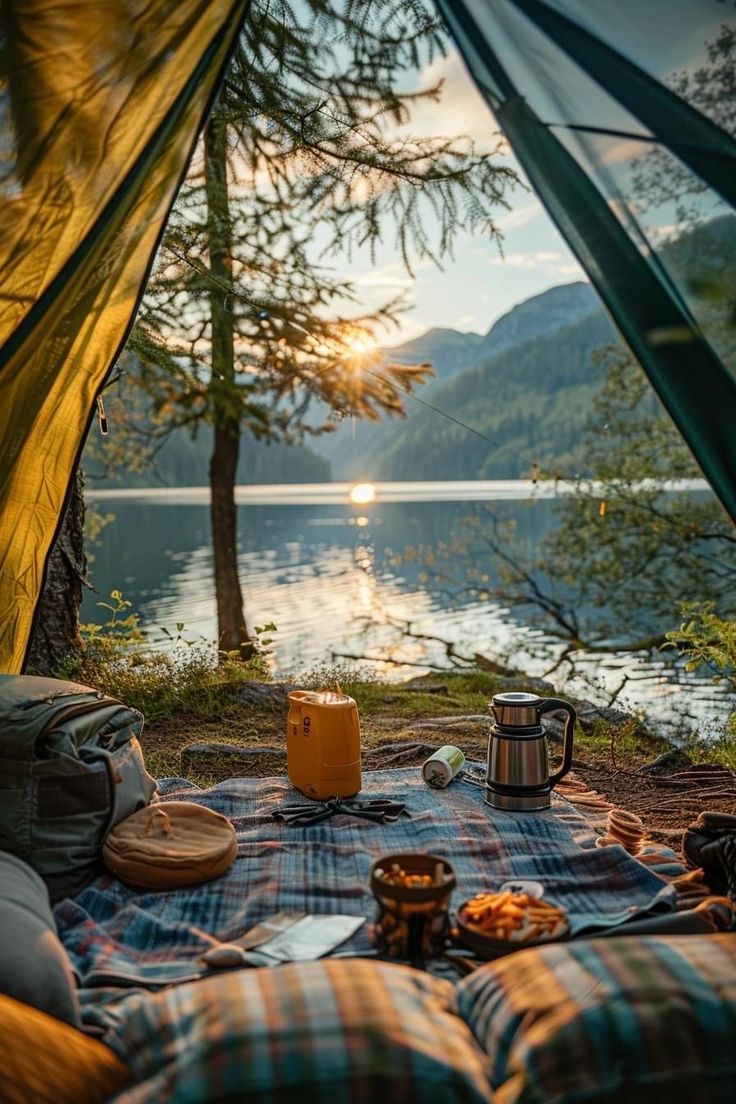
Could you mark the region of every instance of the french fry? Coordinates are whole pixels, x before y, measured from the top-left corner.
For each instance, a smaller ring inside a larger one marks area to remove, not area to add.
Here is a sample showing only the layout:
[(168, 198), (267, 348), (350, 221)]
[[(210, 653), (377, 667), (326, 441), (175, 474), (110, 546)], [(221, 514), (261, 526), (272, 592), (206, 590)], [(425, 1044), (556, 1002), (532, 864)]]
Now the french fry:
[(512, 903), (506, 906), (505, 915), (520, 920), (524, 918), (525, 914), (524, 909)]
[(526, 893), (516, 895), (509, 891), (499, 894), (480, 892), (469, 900), (463, 908), (464, 921), (484, 934), (496, 939), (523, 942), (529, 942), (562, 933), (567, 926), (565, 909)]

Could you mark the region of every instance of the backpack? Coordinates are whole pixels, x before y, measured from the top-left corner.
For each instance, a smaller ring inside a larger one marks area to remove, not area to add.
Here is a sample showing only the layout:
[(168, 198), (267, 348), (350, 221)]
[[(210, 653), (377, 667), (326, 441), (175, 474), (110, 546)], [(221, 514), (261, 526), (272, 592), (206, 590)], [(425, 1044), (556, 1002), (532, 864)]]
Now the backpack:
[(156, 792), (156, 782), (146, 771), (138, 738), (144, 722), (143, 714), (98, 691), (78, 683), (43, 677), (0, 675), (0, 848), (26, 861), (45, 881), (53, 903), (78, 892), (100, 872), (102, 840), (113, 825), (149, 803)]

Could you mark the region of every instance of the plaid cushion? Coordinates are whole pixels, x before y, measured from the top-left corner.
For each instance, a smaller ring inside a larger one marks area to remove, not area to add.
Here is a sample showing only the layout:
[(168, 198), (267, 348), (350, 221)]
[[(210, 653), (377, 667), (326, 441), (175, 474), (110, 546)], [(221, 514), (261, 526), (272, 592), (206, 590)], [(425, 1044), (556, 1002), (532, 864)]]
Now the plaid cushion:
[(117, 1097), (114, 1104), (139, 1104), (143, 1102), (190, 1104), (246, 1101), (316, 1104), (407, 1104), (430, 1100), (435, 1104), (490, 1104), (487, 1061), (467, 1026), (454, 1013), (453, 985), (401, 966), (354, 959), (321, 961), (231, 972), (148, 995), (134, 994), (118, 1005), (119, 1026), (104, 1040), (129, 1061), (141, 1083)]
[(736, 1097), (736, 934), (702, 936), (619, 938), (573, 943), (523, 951), (478, 970), (458, 986), (459, 1009), (490, 1056), (493, 1068), (491, 1078), (496, 1104), (578, 1104), (602, 1101), (631, 1104), (732, 1104)]

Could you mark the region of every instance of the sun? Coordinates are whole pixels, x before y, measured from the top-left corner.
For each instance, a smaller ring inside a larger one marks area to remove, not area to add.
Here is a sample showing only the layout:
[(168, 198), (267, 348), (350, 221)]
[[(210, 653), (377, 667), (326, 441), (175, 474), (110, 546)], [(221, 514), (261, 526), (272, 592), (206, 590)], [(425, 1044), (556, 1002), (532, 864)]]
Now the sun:
[(376, 349), (376, 342), (364, 335), (360, 335), (348, 341), (348, 349), (351, 354), (359, 356), (372, 352)]
[(359, 483), (352, 487), (349, 494), (350, 501), (355, 505), (372, 503), (375, 499), (376, 495), (376, 486), (370, 483)]

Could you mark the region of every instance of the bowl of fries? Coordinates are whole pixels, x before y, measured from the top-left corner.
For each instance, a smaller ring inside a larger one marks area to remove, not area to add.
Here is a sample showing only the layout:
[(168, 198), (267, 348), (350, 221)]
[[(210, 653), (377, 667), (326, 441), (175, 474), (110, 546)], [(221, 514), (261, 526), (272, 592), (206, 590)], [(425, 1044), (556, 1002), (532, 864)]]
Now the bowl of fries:
[(482, 958), (496, 958), (522, 948), (567, 938), (570, 930), (565, 909), (528, 893), (515, 893), (509, 891), (500, 893), (479, 893), (462, 904), (456, 912), (459, 940)]

